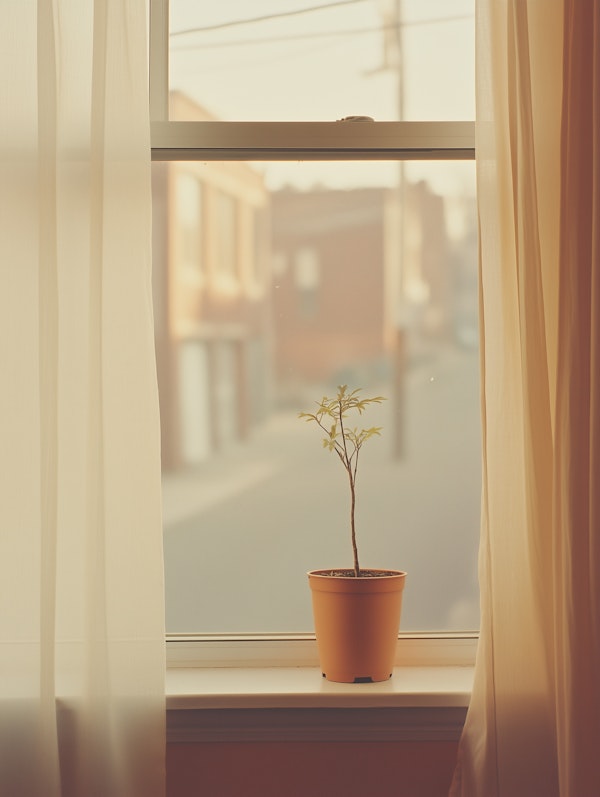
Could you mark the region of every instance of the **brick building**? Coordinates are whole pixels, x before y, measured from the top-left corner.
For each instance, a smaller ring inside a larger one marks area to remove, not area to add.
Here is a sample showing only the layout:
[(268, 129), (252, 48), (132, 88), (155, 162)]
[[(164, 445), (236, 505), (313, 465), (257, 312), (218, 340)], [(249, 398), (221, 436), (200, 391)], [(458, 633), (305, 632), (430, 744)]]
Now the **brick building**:
[(387, 373), (400, 327), (408, 325), (414, 337), (443, 336), (451, 333), (453, 305), (453, 276), (449, 267), (450, 245), (444, 221), (444, 201), (423, 182), (407, 186), (405, 193), (405, 215), (402, 223), (399, 193), (396, 189), (379, 187), (345, 190), (279, 191), (272, 196), (273, 262), (273, 313), (275, 336), (275, 371), (279, 384), (291, 388), (300, 381), (336, 383), (346, 381), (365, 383)]

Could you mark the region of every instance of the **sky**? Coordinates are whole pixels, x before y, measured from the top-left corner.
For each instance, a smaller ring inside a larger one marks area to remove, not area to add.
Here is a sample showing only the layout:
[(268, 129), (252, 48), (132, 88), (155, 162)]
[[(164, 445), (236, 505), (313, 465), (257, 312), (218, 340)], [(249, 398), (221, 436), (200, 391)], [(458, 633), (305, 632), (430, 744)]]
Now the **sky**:
[[(367, 115), (378, 121), (411, 120), (474, 120), (474, 0), (401, 0), (402, 57), (400, 61), (392, 30), (397, 0), (241, 0), (222, 0), (218, 3), (200, 3), (196, 0), (170, 0), (171, 88), (184, 91), (220, 119), (235, 121), (332, 121), (351, 115)], [(397, 171), (391, 163), (349, 164), (341, 169), (313, 163), (294, 169), (284, 164), (269, 164), (269, 182), (338, 182), (344, 172), (362, 183), (393, 184)], [(469, 164), (449, 164), (447, 171), (459, 174), (470, 173)], [(408, 173), (418, 177), (419, 169), (411, 164)], [(432, 173), (431, 164), (422, 173)]]

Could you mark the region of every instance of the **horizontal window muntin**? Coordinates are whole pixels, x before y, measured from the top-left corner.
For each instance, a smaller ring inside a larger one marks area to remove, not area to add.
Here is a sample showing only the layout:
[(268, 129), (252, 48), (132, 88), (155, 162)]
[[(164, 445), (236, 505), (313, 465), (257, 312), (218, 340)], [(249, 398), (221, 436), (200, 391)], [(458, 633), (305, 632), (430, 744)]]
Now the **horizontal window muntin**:
[(401, 160), (473, 160), (475, 155), (474, 142), (474, 122), (364, 122), (264, 123), (156, 121), (152, 125), (152, 160)]

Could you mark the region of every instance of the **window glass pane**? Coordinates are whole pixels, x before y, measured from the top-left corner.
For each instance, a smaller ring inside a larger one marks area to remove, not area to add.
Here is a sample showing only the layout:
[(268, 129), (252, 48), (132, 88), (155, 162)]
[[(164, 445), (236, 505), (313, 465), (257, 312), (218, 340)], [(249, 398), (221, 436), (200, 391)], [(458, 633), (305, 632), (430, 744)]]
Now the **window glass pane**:
[[(199, 3), (195, 0), (170, 0), (170, 89), (186, 93), (202, 106), (205, 118), (232, 121), (331, 121), (351, 115), (367, 115), (378, 121), (417, 120), (474, 120), (474, 0), (350, 0), (334, 2), (283, 4), (278, 0), (223, 0), (218, 3)], [(173, 119), (187, 119), (186, 108), (172, 110)]]
[[(364, 447), (358, 477), (357, 520), (360, 558), (364, 567), (388, 567), (408, 570), (402, 630), (473, 630), (479, 622), (476, 565), (480, 508), (480, 473), (475, 178), (473, 162), (341, 163), (163, 163), (154, 165), (154, 297), (162, 434), (167, 624), (169, 633), (307, 632), (313, 629), (306, 570), (351, 566), (348, 481), (337, 458), (322, 448), (319, 432), (296, 417), (342, 382), (388, 399), (365, 418), (366, 425), (382, 425), (383, 433)], [(201, 188), (205, 279), (193, 281), (179, 264), (179, 250), (165, 243), (197, 213), (195, 191), (171, 191), (187, 170)], [(239, 264), (235, 286), (218, 278), (228, 251), (219, 244), (223, 195), (236, 206), (236, 213), (224, 212)], [(195, 210), (181, 208), (181, 196), (187, 196)]]

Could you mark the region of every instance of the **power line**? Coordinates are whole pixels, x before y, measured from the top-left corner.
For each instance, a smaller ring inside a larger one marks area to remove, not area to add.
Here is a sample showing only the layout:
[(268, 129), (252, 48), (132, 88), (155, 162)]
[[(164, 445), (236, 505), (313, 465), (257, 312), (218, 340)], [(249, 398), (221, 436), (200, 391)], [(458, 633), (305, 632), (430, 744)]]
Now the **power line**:
[(178, 51), (202, 48), (200, 49), (204, 50), (258, 44), (263, 44), (321, 38), (328, 38), (349, 35), (347, 36), (375, 32), (379, 32), (392, 26), (375, 26), (377, 27), (330, 31), (322, 31), (310, 33), (298, 34), (293, 34), (282, 36), (247, 39), (239, 39), (232, 41), (224, 41), (198, 44), (198, 43), (183, 45), (175, 47)]
[(336, 1), (316, 6), (308, 7), (285, 12), (281, 12), (262, 16), (231, 21), (209, 26), (197, 27), (176, 31), (169, 34), (173, 37), (191, 33), (204, 32), (252, 23), (266, 21), (279, 18), (299, 15), (330, 8), (364, 2), (364, 0), (336, 0)]
[[(290, 35), (216, 42), (197, 44), (182, 45), (175, 48), (179, 50), (196, 49), (200, 47), (204, 49), (210, 49), (288, 41), (358, 35), (379, 32), (396, 28), (396, 24), (360, 28), (330, 31), (322, 31), (300, 34), (290, 34)], [(441, 18), (417, 20), (401, 23), (401, 27), (409, 27), (466, 20), (474, 18), (472, 14), (467, 14)]]

